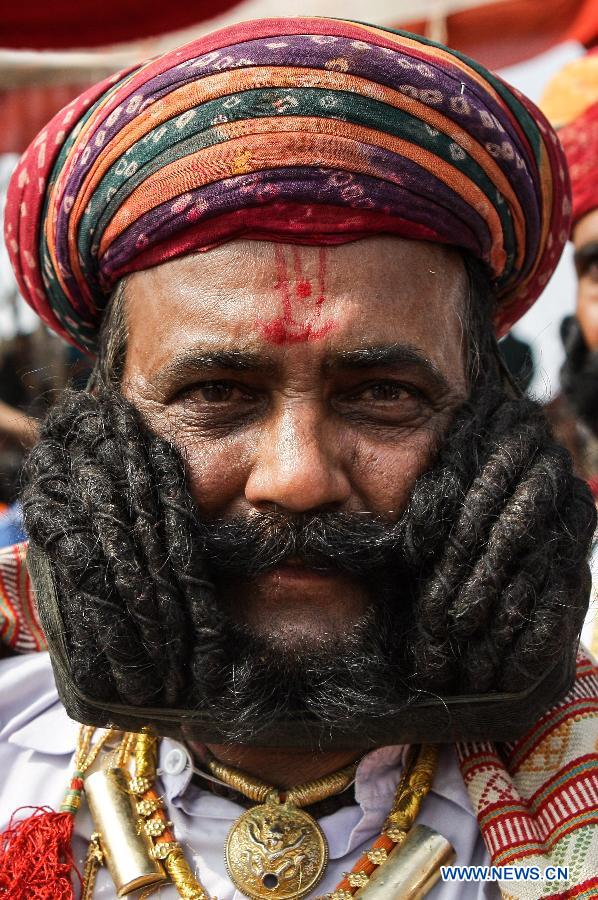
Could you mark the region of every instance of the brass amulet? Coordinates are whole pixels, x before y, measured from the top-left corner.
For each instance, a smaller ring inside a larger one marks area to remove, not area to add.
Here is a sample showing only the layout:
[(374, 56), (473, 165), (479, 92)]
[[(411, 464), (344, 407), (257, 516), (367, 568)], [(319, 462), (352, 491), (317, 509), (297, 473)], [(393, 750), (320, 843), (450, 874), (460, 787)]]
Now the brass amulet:
[(225, 846), (225, 863), (231, 879), (239, 891), (252, 900), (290, 900), (303, 897), (315, 887), (324, 873), (328, 859), (328, 848), (325, 836), (316, 821), (307, 813), (291, 804), (271, 800), (262, 805), (247, 810), (231, 827)]

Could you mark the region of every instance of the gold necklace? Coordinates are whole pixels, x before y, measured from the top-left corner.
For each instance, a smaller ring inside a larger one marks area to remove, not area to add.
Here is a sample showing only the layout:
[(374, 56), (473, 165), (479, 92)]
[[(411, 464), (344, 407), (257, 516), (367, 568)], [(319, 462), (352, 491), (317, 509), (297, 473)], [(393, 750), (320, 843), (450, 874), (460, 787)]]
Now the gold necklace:
[[(156, 886), (169, 876), (182, 900), (212, 900), (195, 876), (185, 858), (182, 848), (176, 839), (155, 786), (157, 763), (157, 739), (145, 730), (142, 734), (124, 734), (121, 746), (122, 750), (117, 761), (138, 819), (137, 826), (132, 828), (132, 837), (144, 835), (149, 841), (149, 855), (158, 867), (153, 886), (147, 880), (148, 890), (142, 893), (140, 900), (150, 896)], [(427, 746), (414, 748), (398, 786), (394, 803), (381, 834), (354, 867), (351, 873), (347, 873), (333, 892), (317, 900), (349, 900), (366, 887), (375, 870), (384, 864), (391, 852), (403, 842), (433, 781), (438, 756), (437, 747)], [(295, 812), (307, 816), (298, 805), (308, 805), (342, 790), (352, 781), (355, 764), (326, 778), (307, 783), (287, 792), (297, 805)], [(91, 840), (85, 871), (82, 897), (91, 900), (97, 868), (107, 861), (103, 846), (106, 838), (99, 827)], [(256, 795), (250, 797), (266, 807), (271, 802), (279, 816), (288, 797), (270, 797), (268, 791), (276, 790), (234, 769), (230, 787), (244, 785)], [(306, 892), (301, 884), (300, 893), (277, 894), (263, 882), (264, 870), (257, 870), (267, 894), (257, 895), (271, 898), (285, 896), (302, 897)], [(131, 779), (126, 773), (126, 754), (134, 753), (135, 773)], [(286, 840), (284, 829), (277, 828), (273, 835), (274, 842), (280, 841), (280, 831)], [(227, 775), (215, 759), (213, 772)], [(119, 852), (128, 858), (127, 848), (119, 845)], [(262, 834), (258, 834), (257, 847), (262, 847)], [(295, 860), (303, 848), (301, 844), (295, 851)], [(232, 826), (230, 836), (243, 817), (246, 813)], [(254, 841), (254, 833), (249, 827), (250, 841)], [(249, 897), (257, 896), (239, 887)], [(271, 823), (263, 823), (266, 830), (272, 827)], [(328, 786), (333, 784), (335, 789), (328, 793)]]
[(439, 749), (436, 744), (411, 747), (400, 779), (396, 791), (393, 805), (380, 834), (370, 849), (363, 854), (349, 873), (345, 874), (333, 892), (317, 900), (351, 900), (356, 895), (361, 895), (366, 889), (373, 875), (405, 841), (417, 817), (423, 800), (431, 788), (438, 764)]
[(227, 785), (259, 804), (243, 813), (231, 827), (225, 843), (225, 862), (230, 878), (238, 889), (251, 900), (290, 900), (303, 897), (314, 889), (323, 876), (328, 860), (328, 848), (325, 836), (316, 820), (302, 809), (345, 790), (355, 778), (356, 762), (330, 775), (310, 781), (285, 791), (279, 791), (273, 786), (209, 757), (206, 762), (211, 774)]

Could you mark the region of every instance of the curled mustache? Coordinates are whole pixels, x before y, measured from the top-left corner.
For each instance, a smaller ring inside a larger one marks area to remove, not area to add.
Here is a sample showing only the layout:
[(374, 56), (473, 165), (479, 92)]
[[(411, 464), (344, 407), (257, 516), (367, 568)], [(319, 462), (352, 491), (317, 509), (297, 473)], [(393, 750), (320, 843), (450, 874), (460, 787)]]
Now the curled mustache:
[(331, 512), (316, 514), (300, 514), (292, 516), (277, 512), (268, 512), (198, 523), (199, 533), (198, 539), (201, 550), (215, 570), (231, 575), (240, 574), (253, 575), (267, 571), (291, 560), (318, 571), (340, 571), (356, 575), (396, 566), (400, 561), (403, 536), (401, 527), (368, 512), (359, 513)]

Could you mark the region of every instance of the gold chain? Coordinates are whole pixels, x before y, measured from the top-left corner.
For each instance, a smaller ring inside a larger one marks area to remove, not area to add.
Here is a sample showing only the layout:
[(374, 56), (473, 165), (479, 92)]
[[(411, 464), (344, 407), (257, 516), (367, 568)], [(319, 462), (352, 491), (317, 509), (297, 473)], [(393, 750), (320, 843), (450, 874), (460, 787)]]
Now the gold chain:
[(108, 741), (114, 737), (118, 732), (113, 729), (109, 729), (104, 732), (92, 747), (91, 742), (94, 734), (97, 729), (92, 726), (81, 726), (75, 756), (75, 769), (83, 774), (95, 761), (99, 753)]
[(342, 792), (350, 785), (354, 779), (359, 760), (331, 774), (305, 783), (288, 790), (281, 790), (239, 770), (223, 763), (211, 756), (205, 761), (211, 774), (230, 787), (257, 803), (264, 803), (270, 799), (278, 799), (282, 793), (286, 802), (297, 807), (309, 806)]
[(94, 832), (91, 837), (87, 852), (83, 873), (81, 900), (92, 900), (94, 891), (97, 874), (104, 861), (104, 857), (100, 843), (100, 837), (98, 833)]
[(278, 793), (273, 786), (267, 784), (233, 767), (229, 767), (212, 757), (205, 761), (211, 774), (239, 793), (257, 803), (264, 803), (273, 796), (277, 797)]
[(351, 900), (356, 891), (366, 885), (374, 871), (385, 862), (391, 852), (403, 843), (418, 814), (423, 800), (431, 788), (437, 768), (439, 749), (434, 745), (424, 745), (419, 747), (412, 748), (396, 790), (394, 803), (384, 825), (382, 832), (370, 849), (363, 854), (350, 872), (346, 873), (334, 891), (315, 900)]
[(162, 802), (155, 789), (158, 741), (149, 731), (145, 730), (137, 738), (135, 750), (135, 776), (131, 782), (131, 788), (138, 798), (138, 810), (146, 820), (146, 830), (154, 843), (154, 857), (161, 860), (177, 890), (182, 900), (210, 900), (209, 895), (194, 875), (184, 856), (183, 850), (171, 831), (171, 825), (163, 809)]
[(125, 732), (123, 735), (119, 745), (115, 750), (112, 765), (116, 767), (125, 767), (135, 745), (137, 738), (137, 734), (132, 732)]
[(295, 787), (286, 792), (286, 801), (298, 807), (309, 806), (342, 792), (353, 782), (359, 760), (331, 774)]

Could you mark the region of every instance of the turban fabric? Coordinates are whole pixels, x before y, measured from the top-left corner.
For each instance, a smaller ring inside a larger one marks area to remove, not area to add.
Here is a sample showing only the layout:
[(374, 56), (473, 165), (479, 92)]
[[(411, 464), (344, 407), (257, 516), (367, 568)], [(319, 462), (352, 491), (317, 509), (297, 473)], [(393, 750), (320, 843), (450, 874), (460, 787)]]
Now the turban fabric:
[(598, 49), (594, 49), (581, 58), (565, 66), (553, 79), (548, 86), (542, 99), (542, 108), (554, 126), (559, 129), (558, 133), (566, 155), (571, 180), (573, 225), (589, 212), (598, 207)]
[(588, 108), (580, 117), (561, 129), (559, 133), (568, 163), (572, 188), (572, 212), (574, 225), (589, 212), (598, 207), (598, 101)]
[(104, 306), (117, 281), (126, 274), (242, 236), (299, 243), (335, 244), (382, 232), (456, 246), (485, 263), (497, 291), (496, 329), (500, 335), (532, 304), (553, 272), (568, 234), (570, 208), (567, 177), (557, 137), (532, 103), (482, 67), (458, 53), (420, 37), (353, 22), (315, 18), (251, 21), (215, 32), (92, 88), (58, 114), (27, 150), (13, 177), (7, 203), (6, 240), (24, 296), (51, 327), (93, 353)]

